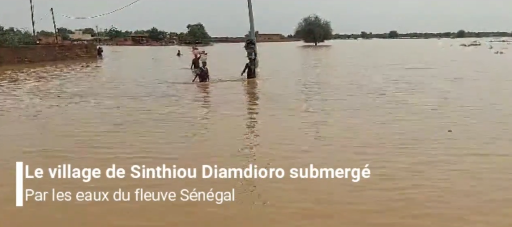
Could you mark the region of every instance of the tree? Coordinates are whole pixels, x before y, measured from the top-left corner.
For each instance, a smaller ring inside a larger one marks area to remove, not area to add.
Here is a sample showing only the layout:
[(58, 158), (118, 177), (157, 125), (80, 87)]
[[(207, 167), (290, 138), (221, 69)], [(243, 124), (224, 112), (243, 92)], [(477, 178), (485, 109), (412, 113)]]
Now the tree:
[(399, 33), (395, 30), (391, 31), (388, 33), (388, 38), (392, 39), (396, 39), (399, 38)]
[(466, 36), (466, 31), (464, 30), (459, 30), (456, 34), (456, 38), (465, 38)]
[(35, 40), (32, 33), (28, 31), (24, 30), (17, 29), (13, 27), (12, 27), (5, 29), (5, 27), (1, 26), (0, 27), (0, 46), (14, 46), (27, 45), (31, 45), (35, 44)]
[(60, 26), (57, 30), (58, 33), (61, 34), (74, 34), (74, 31), (71, 30), (67, 28), (61, 27)]
[(63, 40), (69, 40), (70, 38), (69, 34), (73, 34), (75, 33), (71, 30), (63, 27), (61, 27), (57, 29), (58, 34), (61, 36)]
[(187, 40), (190, 38), (188, 38), (186, 33), (182, 32), (177, 35), (178, 41), (183, 42), (189, 41)]
[(367, 32), (363, 31), (361, 33), (361, 38), (364, 39), (369, 39), (369, 34)]
[(167, 32), (159, 30), (155, 26), (147, 31), (148, 35), (148, 38), (154, 41), (160, 42), (161, 41), (165, 40), (167, 36)]
[(177, 37), (178, 37), (179, 34), (176, 32), (169, 32), (168, 35), (170, 38)]
[(111, 28), (107, 30), (105, 35), (111, 39), (120, 38), (125, 37), (123, 32), (115, 27), (113, 25)]
[(186, 35), (189, 41), (196, 42), (206, 43), (210, 43), (211, 39), (211, 37), (206, 30), (203, 24), (201, 23), (197, 23), (195, 24), (188, 24), (187, 27), (188, 31), (187, 31)]
[(82, 33), (85, 34), (89, 34), (94, 37), (95, 35), (96, 37), (96, 33), (95, 29), (91, 28), (84, 28), (83, 30), (82, 28)]
[(131, 33), (133, 32), (126, 30), (125, 30), (122, 35), (124, 37), (128, 37), (133, 34)]
[(301, 38), (304, 42), (309, 43), (314, 43), (315, 46), (322, 42), (332, 39), (333, 35), (330, 21), (323, 19), (316, 15), (311, 15), (304, 18), (299, 22), (297, 27), (295, 31), (295, 37)]
[(42, 36), (47, 37), (56, 35), (53, 33), (55, 32), (44, 31), (46, 30), (42, 30), (36, 33), (40, 36)]

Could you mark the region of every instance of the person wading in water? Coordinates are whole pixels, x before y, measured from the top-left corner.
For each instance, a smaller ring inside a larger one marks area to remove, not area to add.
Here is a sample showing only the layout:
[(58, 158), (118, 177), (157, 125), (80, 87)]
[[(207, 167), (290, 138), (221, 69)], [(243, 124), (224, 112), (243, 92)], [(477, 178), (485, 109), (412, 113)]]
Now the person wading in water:
[(192, 69), (193, 69), (195, 77), (194, 78), (192, 82), (195, 82), (196, 79), (199, 78), (199, 82), (208, 82), (209, 80), (209, 72), (207, 67), (201, 67), (200, 64), (200, 56), (198, 55), (196, 55), (192, 61), (191, 68)]
[(178, 50), (177, 55), (178, 57), (182, 57), (180, 56), (182, 55), (180, 50)]
[(192, 49), (192, 54), (195, 56), (200, 55), (200, 52), (198, 48), (194, 46)]
[(247, 73), (247, 79), (252, 79), (256, 78), (256, 74), (254, 64), (254, 60), (251, 60), (247, 63), (246, 63), (244, 68), (241, 74), (242, 77), (246, 71)]
[(209, 82), (209, 73), (208, 68), (204, 67), (202, 67), (198, 70), (200, 71), (199, 74), (196, 74), (192, 82), (195, 82), (196, 79), (199, 78), (199, 82)]
[(200, 57), (197, 55), (195, 55), (192, 61), (191, 67), (190, 67), (193, 71), (195, 75), (199, 74), (200, 66), (200, 59), (199, 61)]
[(207, 53), (204, 51), (202, 51), (200, 55), (200, 59), (202, 64), (202, 67), (206, 68), (207, 66)]
[(102, 56), (103, 58), (103, 48), (102, 47), (98, 47), (97, 50), (97, 56), (101, 58)]

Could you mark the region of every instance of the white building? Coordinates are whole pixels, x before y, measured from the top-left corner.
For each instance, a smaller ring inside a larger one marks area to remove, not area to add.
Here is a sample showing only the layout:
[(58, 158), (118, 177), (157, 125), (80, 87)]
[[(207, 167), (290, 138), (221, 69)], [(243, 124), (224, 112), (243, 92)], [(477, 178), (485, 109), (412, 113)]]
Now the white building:
[(78, 30), (73, 33), (75, 34), (70, 34), (70, 39), (72, 40), (76, 40), (85, 41), (92, 40), (95, 38), (90, 35), (92, 34), (83, 34), (83, 32)]

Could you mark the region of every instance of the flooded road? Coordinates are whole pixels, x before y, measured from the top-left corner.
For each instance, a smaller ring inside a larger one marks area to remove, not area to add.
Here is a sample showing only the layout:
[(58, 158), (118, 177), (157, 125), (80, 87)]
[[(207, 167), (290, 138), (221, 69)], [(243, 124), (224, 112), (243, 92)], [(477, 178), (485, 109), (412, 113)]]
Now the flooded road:
[[(258, 81), (244, 81), (240, 75), (246, 60), (242, 44), (220, 44), (207, 48), (212, 82), (200, 85), (191, 83), (190, 57), (175, 57), (178, 47), (105, 47), (105, 60), (28, 69), (22, 72), (4, 72), (0, 86), (0, 226), (102, 227), (147, 226), (275, 226), (442, 227), (512, 227), (512, 108), (510, 100), (512, 96), (512, 53), (496, 55), (486, 48), (461, 48), (456, 40), (373, 40), (368, 41), (332, 41), (327, 47), (310, 48), (298, 43), (277, 43), (259, 44), (260, 68)], [(139, 188), (149, 191), (179, 191), (184, 189), (236, 191), (235, 201), (220, 205), (210, 202), (27, 202), (23, 208), (15, 207), (15, 161), (22, 161), (34, 167), (54, 167), (60, 164), (105, 169), (113, 164), (127, 168), (135, 164), (155, 167), (162, 164), (190, 167), (209, 165), (243, 168), (252, 163), (262, 167), (290, 169), (299, 167), (362, 168), (368, 163), (372, 176), (355, 183), (348, 179), (95, 179), (88, 183), (73, 179), (25, 179), (25, 187), (38, 190), (81, 191), (133, 191)]]

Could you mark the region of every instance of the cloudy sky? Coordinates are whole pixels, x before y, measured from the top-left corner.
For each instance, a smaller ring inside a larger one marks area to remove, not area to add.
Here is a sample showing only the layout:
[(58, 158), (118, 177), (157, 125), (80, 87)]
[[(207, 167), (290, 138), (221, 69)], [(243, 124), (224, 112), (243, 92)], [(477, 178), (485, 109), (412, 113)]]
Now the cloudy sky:
[[(292, 33), (297, 23), (302, 17), (315, 13), (331, 21), (335, 33), (357, 33), (361, 31), (384, 32), (395, 30), (402, 32), (414, 32), (455, 31), (461, 29), (476, 31), (512, 31), (512, 0), (252, 0), (255, 17), (256, 29), (263, 33)], [(62, 14), (75, 17), (93, 16), (111, 11), (133, 2), (135, 0), (33, 0), (35, 7), (36, 30), (53, 30), (50, 8), (54, 8), (56, 15), (57, 25), (70, 28), (95, 27), (106, 28), (113, 25), (123, 30), (147, 29), (154, 26), (167, 31), (184, 31), (187, 24), (191, 23), (202, 22), (212, 36), (239, 36), (245, 34), (249, 29), (247, 4), (246, 0), (143, 0), (119, 12), (100, 18), (85, 20), (66, 19)], [(7, 27), (31, 28), (29, 0), (0, 0), (0, 24)]]

